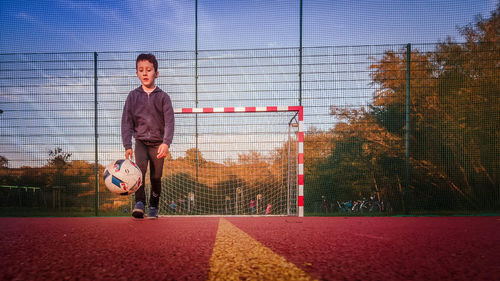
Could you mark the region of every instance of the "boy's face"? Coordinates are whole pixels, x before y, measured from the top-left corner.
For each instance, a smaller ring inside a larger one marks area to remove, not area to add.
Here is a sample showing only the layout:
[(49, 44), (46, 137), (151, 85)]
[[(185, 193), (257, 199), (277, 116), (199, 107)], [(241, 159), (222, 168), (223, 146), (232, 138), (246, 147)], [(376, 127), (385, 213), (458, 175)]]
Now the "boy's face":
[(155, 84), (155, 80), (158, 76), (158, 72), (155, 71), (154, 66), (152, 63), (146, 60), (142, 60), (138, 62), (137, 63), (137, 68), (136, 72), (137, 76), (140, 80), (143, 86), (147, 88), (153, 88)]

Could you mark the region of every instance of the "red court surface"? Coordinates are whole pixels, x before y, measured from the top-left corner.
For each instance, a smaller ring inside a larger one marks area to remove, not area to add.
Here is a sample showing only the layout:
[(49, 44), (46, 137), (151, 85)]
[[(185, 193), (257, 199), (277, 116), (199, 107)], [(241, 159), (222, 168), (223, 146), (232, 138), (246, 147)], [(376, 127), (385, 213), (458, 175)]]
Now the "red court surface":
[[(226, 217), (225, 219), (265, 246), (317, 279), (324, 280), (497, 280), (500, 275), (500, 217), (304, 217)], [(114, 218), (0, 218), (0, 237), (1, 257), (0, 280), (207, 280), (210, 267), (210, 260), (217, 233), (219, 217), (162, 217), (155, 221), (136, 221), (130, 218), (118, 217)]]

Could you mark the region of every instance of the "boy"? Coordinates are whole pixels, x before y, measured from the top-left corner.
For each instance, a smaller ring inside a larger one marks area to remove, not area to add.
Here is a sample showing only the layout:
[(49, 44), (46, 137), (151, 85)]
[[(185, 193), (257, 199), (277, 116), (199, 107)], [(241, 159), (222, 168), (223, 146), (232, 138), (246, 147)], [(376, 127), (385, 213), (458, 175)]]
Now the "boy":
[[(133, 159), (132, 140), (133, 135), (135, 139), (135, 160), (142, 173), (144, 180), (149, 161), (150, 171), (151, 191), (149, 201), (148, 218), (155, 219), (158, 217), (158, 211), (159, 199), (161, 192), (161, 182), (164, 160), (168, 153), (169, 148), (172, 142), (174, 131), (174, 114), (171, 101), (169, 95), (164, 92), (155, 85), (155, 79), (159, 76), (158, 67), (158, 63), (154, 55), (150, 54), (140, 54), (136, 60), (136, 74), (142, 85), (130, 92), (126, 100), (123, 111), (121, 128), (122, 132), (122, 140), (125, 151), (125, 159)], [(142, 184), (135, 194), (136, 202), (132, 215), (134, 218), (143, 219), (146, 199), (145, 192), (145, 179)]]

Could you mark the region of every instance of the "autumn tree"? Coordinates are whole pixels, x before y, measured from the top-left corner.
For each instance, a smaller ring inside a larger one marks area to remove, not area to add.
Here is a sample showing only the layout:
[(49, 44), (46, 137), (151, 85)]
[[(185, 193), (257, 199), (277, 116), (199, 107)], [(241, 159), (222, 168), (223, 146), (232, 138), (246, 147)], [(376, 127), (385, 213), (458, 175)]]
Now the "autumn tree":
[(244, 172), (241, 176), (252, 188), (254, 188), (262, 184), (271, 186), (275, 180), (272, 170), (272, 165), (270, 164), (269, 157), (264, 156), (262, 153), (254, 151), (250, 151), (247, 153), (239, 153), (238, 156), (238, 162), (237, 162)]
[(304, 199), (304, 204), (307, 211), (313, 206), (315, 202), (321, 202), (323, 195), (331, 201), (338, 199), (338, 195), (335, 191), (335, 181), (332, 176), (334, 168), (326, 162), (328, 157), (330, 156), (335, 145), (334, 134), (330, 131), (321, 130), (313, 126), (304, 133), (304, 170), (305, 192), (307, 195)]
[[(410, 146), (410, 156), (411, 178), (409, 184), (410, 208), (435, 209), (481, 208), (486, 209), (498, 208), (500, 196), (499, 184), (500, 94), (500, 39), (500, 17), (498, 8), (489, 19), (478, 18), (477, 22), (459, 29), (466, 42), (459, 45), (448, 40), (437, 45), (434, 51), (422, 52), (414, 47), (411, 52)], [(402, 210), (405, 160), (406, 109), (405, 104), (407, 65), (406, 48), (396, 51), (386, 51), (383, 57), (371, 65), (371, 78), (377, 89), (374, 93), (373, 104), (364, 108), (348, 109), (331, 107), (331, 114), (341, 121), (327, 134), (331, 140), (331, 149), (308, 148), (316, 156), (308, 162), (306, 174), (309, 191), (333, 193), (334, 197), (343, 200), (363, 196), (374, 191), (394, 210)], [(327, 137), (321, 135), (319, 143)], [(327, 151), (322, 156), (319, 151)]]
[(473, 198), (482, 206), (492, 208), (500, 206), (500, 141), (500, 76), (500, 2), (498, 7), (487, 20), (479, 16), (475, 23), (461, 28), (460, 32), (465, 40), (464, 44), (453, 44), (449, 39), (439, 45), (433, 57), (439, 69), (439, 80), (438, 85), (439, 103), (442, 114), (442, 126), (448, 129), (442, 131), (442, 138), (447, 140), (446, 148), (449, 152), (449, 162), (456, 169), (449, 169), (448, 173), (453, 177), (458, 189)]
[(207, 161), (203, 158), (202, 153), (196, 148), (191, 148), (186, 151), (186, 155), (185, 159), (188, 163), (192, 163), (193, 164), (198, 163), (199, 166), (203, 166)]
[(8, 159), (5, 157), (4, 156), (0, 156), (0, 168), (8, 168)]
[[(453, 43), (450, 39), (438, 45), (435, 51), (424, 53), (412, 49), (411, 60), (410, 160), (412, 175), (411, 189), (417, 200), (421, 199), (417, 207), (430, 208), (494, 208), (499, 205), (498, 170), (500, 111), (500, 85), (499, 81), (500, 45), (499, 41), (500, 19), (498, 8), (489, 19), (478, 18), (478, 22), (459, 29), (467, 42), (460, 44)], [(387, 131), (402, 136), (405, 128), (404, 117), (404, 96), (406, 84), (406, 58), (403, 52), (395, 52), (387, 51), (383, 58), (372, 65), (373, 72), (372, 79), (379, 88), (375, 93), (372, 114)]]
[(70, 166), (69, 160), (72, 154), (67, 152), (64, 152), (62, 148), (58, 147), (53, 150), (49, 150), (49, 157), (47, 165), (48, 170), (52, 172), (52, 176), (50, 176), (47, 183), (49, 186), (58, 185), (64, 185), (64, 172)]

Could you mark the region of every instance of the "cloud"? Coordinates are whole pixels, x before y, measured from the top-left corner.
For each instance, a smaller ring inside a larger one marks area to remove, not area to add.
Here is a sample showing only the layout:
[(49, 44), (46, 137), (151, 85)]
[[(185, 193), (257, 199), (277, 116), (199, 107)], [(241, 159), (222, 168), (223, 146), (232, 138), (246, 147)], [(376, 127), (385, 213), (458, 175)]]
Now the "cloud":
[(58, 2), (64, 7), (77, 11), (79, 13), (84, 13), (96, 16), (102, 19), (115, 22), (123, 22), (124, 19), (121, 17), (119, 12), (115, 9), (108, 6), (103, 5), (99, 5), (99, 2), (77, 1), (69, 0), (59, 0)]
[(30, 22), (36, 21), (35, 20), (35, 18), (31, 15), (28, 14), (24, 12), (19, 12), (21, 13), (16, 14), (16, 18)]
[(129, 0), (128, 5), (130, 7), (131, 15), (129, 15), (137, 21), (142, 18), (145, 22), (143, 24), (151, 25), (152, 23), (159, 30), (163, 30), (180, 34), (192, 31), (194, 34), (194, 24), (192, 27), (190, 23), (194, 22), (195, 10), (195, 6), (193, 1), (167, 1), (145, 0), (143, 1)]

